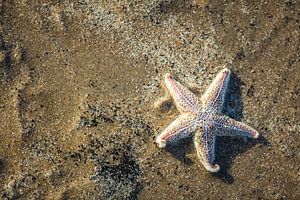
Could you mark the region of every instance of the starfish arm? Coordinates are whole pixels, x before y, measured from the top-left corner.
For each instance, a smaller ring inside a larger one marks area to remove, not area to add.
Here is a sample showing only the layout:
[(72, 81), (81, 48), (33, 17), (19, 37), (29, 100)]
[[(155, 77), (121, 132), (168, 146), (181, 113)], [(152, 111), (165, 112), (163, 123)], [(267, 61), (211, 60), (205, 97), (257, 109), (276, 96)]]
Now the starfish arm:
[(196, 148), (198, 158), (202, 164), (208, 171), (213, 172), (218, 172), (220, 168), (218, 164), (213, 164), (215, 157), (215, 136), (213, 133), (211, 128), (209, 127), (204, 126), (204, 128), (198, 128), (198, 129), (195, 134), (193, 139), (195, 148)]
[(190, 91), (179, 83), (180, 82), (175, 81), (172, 75), (168, 74), (165, 77), (165, 82), (168, 90), (170, 94), (174, 100), (176, 106), (180, 113), (189, 113), (187, 112), (197, 113), (200, 109), (200, 104), (199, 104), (197, 96)]
[(165, 147), (167, 142), (171, 142), (187, 137), (192, 135), (191, 131), (194, 124), (193, 120), (194, 120), (195, 117), (191, 115), (185, 114), (183, 115), (181, 115), (168, 126), (162, 133), (158, 135), (156, 139), (156, 143), (158, 143), (158, 146), (162, 148), (163, 147)]
[(214, 116), (214, 127), (216, 130), (216, 135), (221, 136), (245, 136), (249, 138), (258, 138), (259, 134), (256, 130), (246, 124), (235, 120), (226, 116), (219, 115), (215, 115), (217, 116)]
[(231, 72), (230, 71), (229, 69), (225, 68), (219, 73), (210, 85), (209, 87), (201, 98), (202, 106), (207, 108), (211, 110), (213, 110), (217, 112), (221, 112), (222, 110), (224, 100), (227, 87), (230, 77)]

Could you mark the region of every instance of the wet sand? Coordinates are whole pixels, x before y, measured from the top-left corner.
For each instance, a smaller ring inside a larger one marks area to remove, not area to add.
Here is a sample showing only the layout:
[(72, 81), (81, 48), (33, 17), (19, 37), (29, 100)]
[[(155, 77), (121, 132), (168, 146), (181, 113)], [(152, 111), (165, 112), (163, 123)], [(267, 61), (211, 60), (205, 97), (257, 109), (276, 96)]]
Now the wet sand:
[[(263, 199), (300, 199), (299, 178), (300, 118), (300, 61), (300, 4), (296, 1), (256, 1), (251, 3), (244, 1), (182, 1), (138, 1), (118, 2), (90, 0), (59, 1), (55, 0), (33, 1), (0, 1), (0, 167), (0, 199), (143, 199)], [(191, 141), (187, 140), (167, 149), (159, 149), (154, 142), (156, 137), (179, 113), (171, 102), (159, 110), (154, 108), (155, 102), (165, 94), (161, 84), (165, 73), (171, 73), (182, 83), (201, 96), (214, 77), (225, 66), (233, 71), (223, 113), (254, 127), (263, 136), (258, 139), (245, 141), (241, 138), (217, 138), (216, 161), (222, 168), (219, 174), (208, 173), (197, 159)]]

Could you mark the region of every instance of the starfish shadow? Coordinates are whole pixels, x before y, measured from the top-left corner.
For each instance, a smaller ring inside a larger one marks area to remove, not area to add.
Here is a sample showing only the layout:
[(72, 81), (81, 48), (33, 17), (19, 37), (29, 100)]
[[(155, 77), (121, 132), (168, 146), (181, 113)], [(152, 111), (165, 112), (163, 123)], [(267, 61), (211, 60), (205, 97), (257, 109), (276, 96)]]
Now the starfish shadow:
[(185, 155), (188, 153), (193, 151), (191, 146), (192, 140), (191, 138), (186, 138), (177, 142), (172, 144), (173, 145), (167, 145), (166, 147), (166, 151), (167, 151), (175, 158), (181, 162), (186, 165), (192, 165), (193, 163), (193, 161)]
[(244, 85), (244, 84), (239, 77), (232, 73), (229, 81), (227, 90), (225, 98), (223, 113), (228, 116), (236, 120), (240, 121), (243, 117), (243, 110), (244, 108), (241, 96), (241, 86)]
[[(221, 179), (224, 183), (231, 184), (234, 182), (233, 176), (228, 173), (228, 169), (229, 169), (232, 163), (233, 158), (240, 153), (243, 148), (244, 152), (247, 148), (244, 143), (241, 143), (239, 138), (234, 139), (227, 137), (217, 137), (216, 144), (217, 142), (216, 149), (216, 157), (215, 161), (221, 166), (221, 170), (217, 173), (211, 175), (215, 177)], [(241, 96), (241, 86), (243, 83), (240, 78), (235, 75), (236, 74), (231, 74), (231, 78), (230, 78), (225, 99), (223, 113), (228, 116), (236, 120), (240, 121), (243, 117), (243, 104)]]
[(217, 140), (216, 153), (217, 151), (216, 158), (217, 163), (221, 166), (220, 172), (214, 173), (213, 172), (212, 176), (221, 179), (224, 183), (231, 184), (235, 181), (234, 180), (233, 176), (228, 173), (228, 169), (229, 169), (231, 165), (233, 160), (236, 156), (245, 152), (258, 144), (262, 145), (263, 146), (271, 146), (271, 143), (264, 136), (260, 135), (259, 138), (255, 139), (247, 139), (247, 141), (243, 138), (218, 137)]
[[(266, 138), (261, 136), (257, 139), (249, 139), (245, 142), (245, 138), (235, 137), (217, 137), (216, 154), (216, 163), (220, 165), (221, 169), (218, 173), (211, 173), (211, 176), (217, 178), (221, 180), (227, 184), (232, 184), (234, 181), (234, 177), (228, 173), (228, 169), (229, 169), (233, 161), (236, 156), (245, 152), (250, 149), (254, 146), (259, 143), (263, 146), (271, 145)], [(229, 82), (225, 99), (223, 113), (228, 116), (240, 122), (243, 118), (243, 104), (241, 96), (241, 86), (244, 84), (239, 77), (232, 73), (230, 81)], [(191, 138), (187, 138), (166, 146), (166, 150), (175, 158), (181, 162), (186, 165), (190, 165), (194, 163), (193, 161), (186, 156), (186, 154), (192, 152), (194, 147), (191, 142)]]
[[(234, 182), (234, 178), (227, 172), (230, 167), (234, 158), (238, 155), (243, 153), (250, 149), (254, 146), (259, 143), (265, 146), (271, 145), (265, 137), (260, 135), (258, 139), (247, 139), (238, 137), (234, 138), (230, 137), (217, 137), (216, 144), (217, 142), (216, 149), (216, 162), (221, 166), (221, 170), (217, 173), (212, 175), (219, 178), (223, 181), (228, 184), (232, 184)], [(244, 108), (241, 96), (241, 86), (244, 84), (239, 77), (234, 74), (232, 74), (228, 85), (227, 94), (225, 98), (224, 108), (223, 113), (228, 116), (240, 122), (243, 117), (243, 108)]]

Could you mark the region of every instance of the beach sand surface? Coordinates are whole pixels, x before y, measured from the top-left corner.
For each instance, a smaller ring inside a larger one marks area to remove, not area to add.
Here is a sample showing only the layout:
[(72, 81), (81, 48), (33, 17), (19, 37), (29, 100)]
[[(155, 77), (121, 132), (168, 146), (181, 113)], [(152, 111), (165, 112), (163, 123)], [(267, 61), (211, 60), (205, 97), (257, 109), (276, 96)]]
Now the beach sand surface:
[[(300, 2), (291, 0), (286, 1), (174, 0), (134, 1), (84, 0), (43, 0), (39, 1), (15, 0), (10, 1), (0, 0), (0, 195), (1, 199), (89, 199), (113, 200), (138, 199), (145, 200), (154, 199), (300, 199), (299, 174), (300, 150)], [(172, 73), (176, 80), (194, 91), (200, 97), (218, 72), (225, 67), (229, 68), (232, 72), (223, 113), (235, 119), (245, 122), (258, 131), (262, 137), (255, 140), (225, 137), (217, 139), (216, 162), (222, 167), (218, 174), (208, 173), (198, 159), (190, 139), (164, 149), (158, 148), (154, 139), (179, 114), (172, 101), (167, 102), (158, 109), (153, 105), (164, 95), (163, 80), (166, 73)]]

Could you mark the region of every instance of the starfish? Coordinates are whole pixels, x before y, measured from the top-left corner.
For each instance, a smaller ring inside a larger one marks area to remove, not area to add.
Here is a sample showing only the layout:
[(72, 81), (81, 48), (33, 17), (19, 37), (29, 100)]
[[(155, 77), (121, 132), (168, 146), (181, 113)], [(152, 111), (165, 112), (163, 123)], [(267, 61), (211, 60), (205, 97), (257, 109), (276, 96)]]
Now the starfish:
[(251, 138), (258, 138), (259, 134), (256, 130), (245, 124), (222, 114), (222, 109), (226, 91), (231, 73), (229, 69), (225, 68), (218, 74), (201, 98), (198, 97), (174, 79), (172, 75), (168, 74), (165, 77), (165, 82), (168, 90), (180, 114), (162, 133), (157, 136), (156, 141), (161, 149), (168, 144), (183, 138), (189, 137), (193, 137), (193, 140), (199, 160), (206, 169), (211, 172), (218, 172), (220, 168), (219, 164), (214, 164), (215, 152), (215, 144), (216, 136), (241, 136)]

